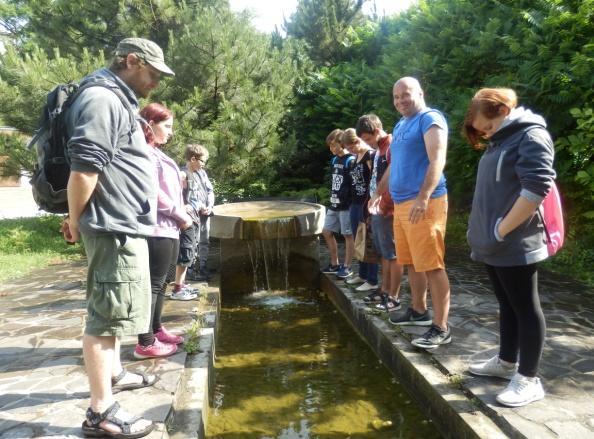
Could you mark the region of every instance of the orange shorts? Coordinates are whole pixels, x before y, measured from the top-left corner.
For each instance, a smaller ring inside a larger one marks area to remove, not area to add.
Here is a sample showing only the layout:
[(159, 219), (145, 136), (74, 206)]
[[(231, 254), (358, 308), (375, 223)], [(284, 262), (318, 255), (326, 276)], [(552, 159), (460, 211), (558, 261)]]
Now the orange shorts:
[(396, 245), (397, 262), (406, 265), (413, 265), (416, 272), (424, 272), (444, 268), (445, 245), (444, 241), (446, 228), (448, 203), (446, 195), (438, 198), (430, 199), (424, 218), (415, 224), (409, 222), (409, 212), (415, 200), (394, 204), (394, 237)]

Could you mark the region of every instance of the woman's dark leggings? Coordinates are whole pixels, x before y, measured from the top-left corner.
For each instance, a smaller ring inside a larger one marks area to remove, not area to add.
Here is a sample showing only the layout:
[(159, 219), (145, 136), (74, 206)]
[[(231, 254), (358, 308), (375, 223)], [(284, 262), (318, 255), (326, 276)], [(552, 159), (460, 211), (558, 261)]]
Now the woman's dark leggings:
[(544, 316), (539, 302), (537, 273), (536, 264), (511, 267), (496, 267), (487, 265), (487, 270), (500, 306), (500, 359), (509, 362), (516, 362), (519, 354), (519, 373), (528, 377), (536, 376), (543, 348), (546, 328)]
[(164, 293), (166, 286), (166, 279), (167, 273), (171, 265), (175, 266), (179, 250), (179, 239), (156, 237), (149, 237), (147, 241), (148, 243), (152, 299), (151, 302), (151, 317), (150, 315), (151, 329), (148, 333), (138, 335), (138, 341), (140, 345), (147, 346), (153, 344), (155, 339), (154, 332), (158, 330), (161, 326), (161, 317), (164, 299)]

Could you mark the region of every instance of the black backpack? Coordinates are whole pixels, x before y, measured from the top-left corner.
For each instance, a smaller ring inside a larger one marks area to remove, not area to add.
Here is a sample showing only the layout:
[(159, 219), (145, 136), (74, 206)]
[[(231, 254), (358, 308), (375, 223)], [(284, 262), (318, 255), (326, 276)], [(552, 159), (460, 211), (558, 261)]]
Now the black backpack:
[(35, 148), (37, 160), (31, 180), (33, 197), (40, 209), (52, 213), (68, 213), (67, 186), (70, 174), (70, 164), (67, 152), (68, 135), (65, 126), (65, 113), (82, 91), (90, 87), (97, 86), (107, 88), (116, 94), (130, 114), (132, 132), (136, 129), (135, 116), (128, 100), (119, 87), (105, 80), (96, 79), (84, 82), (80, 85), (72, 83), (59, 85), (47, 95), (46, 104), (43, 109), (39, 125), (34, 136), (28, 145), (29, 149)]

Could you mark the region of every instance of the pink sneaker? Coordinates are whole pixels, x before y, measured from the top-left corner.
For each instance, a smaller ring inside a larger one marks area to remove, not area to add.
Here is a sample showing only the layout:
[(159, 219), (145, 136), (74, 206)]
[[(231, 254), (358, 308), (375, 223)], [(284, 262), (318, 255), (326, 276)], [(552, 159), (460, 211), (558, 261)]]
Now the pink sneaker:
[(155, 338), (154, 344), (147, 346), (143, 346), (137, 343), (134, 353), (134, 357), (137, 359), (156, 358), (161, 357), (165, 357), (169, 356), (173, 354), (177, 351), (177, 345), (173, 344), (164, 343)]
[(169, 331), (162, 325), (154, 334), (156, 338), (161, 342), (175, 345), (180, 344), (184, 342), (184, 338), (180, 335), (176, 335)]

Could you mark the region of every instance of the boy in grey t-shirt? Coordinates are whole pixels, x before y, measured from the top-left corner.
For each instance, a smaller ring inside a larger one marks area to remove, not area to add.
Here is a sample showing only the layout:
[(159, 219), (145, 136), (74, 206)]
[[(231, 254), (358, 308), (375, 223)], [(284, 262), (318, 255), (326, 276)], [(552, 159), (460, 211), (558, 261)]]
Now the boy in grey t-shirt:
[[(171, 298), (175, 300), (191, 300), (197, 296), (196, 292), (185, 285), (185, 279), (190, 273), (191, 279), (208, 281), (210, 277), (207, 266), (207, 262), (209, 250), (209, 235), (210, 217), (214, 203), (214, 194), (213, 187), (203, 167), (209, 158), (208, 150), (204, 146), (197, 144), (188, 144), (185, 151), (186, 167), (181, 171), (185, 176), (184, 200), (186, 204), (186, 209), (194, 221), (194, 226), (187, 229), (180, 234), (180, 250), (176, 270), (176, 279), (174, 289)], [(194, 263), (196, 256), (199, 262), (199, 270), (197, 277), (194, 272), (189, 273), (189, 269)], [(198, 243), (198, 256), (196, 252), (196, 243)]]

